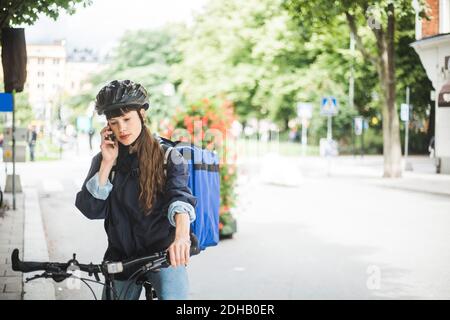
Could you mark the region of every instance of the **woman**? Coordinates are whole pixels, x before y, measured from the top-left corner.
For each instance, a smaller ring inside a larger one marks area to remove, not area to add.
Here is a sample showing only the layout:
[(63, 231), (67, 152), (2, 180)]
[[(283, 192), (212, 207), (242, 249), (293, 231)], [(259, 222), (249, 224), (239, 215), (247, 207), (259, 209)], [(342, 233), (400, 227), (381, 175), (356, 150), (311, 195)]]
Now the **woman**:
[[(189, 261), (190, 239), (190, 223), (194, 221), (196, 200), (187, 185), (188, 181), (187, 165), (179, 152), (173, 149), (169, 153), (166, 171), (164, 168), (164, 153), (157, 138), (151, 135), (145, 124), (145, 111), (149, 108), (147, 91), (141, 86), (129, 80), (120, 81), (114, 80), (100, 90), (96, 98), (96, 110), (99, 115), (105, 114), (108, 125), (101, 130), (101, 152), (94, 156), (88, 175), (76, 199), (76, 206), (88, 219), (105, 219), (105, 228), (108, 239), (108, 246), (103, 260), (114, 261), (136, 258), (168, 249), (171, 266), (147, 275), (154, 287), (159, 299), (187, 299), (188, 291), (188, 281), (186, 267)], [(127, 292), (128, 283), (126, 275), (116, 278), (114, 285), (116, 293), (122, 299), (138, 299), (143, 286), (131, 283)], [(106, 295), (106, 288), (103, 292), (103, 299)]]

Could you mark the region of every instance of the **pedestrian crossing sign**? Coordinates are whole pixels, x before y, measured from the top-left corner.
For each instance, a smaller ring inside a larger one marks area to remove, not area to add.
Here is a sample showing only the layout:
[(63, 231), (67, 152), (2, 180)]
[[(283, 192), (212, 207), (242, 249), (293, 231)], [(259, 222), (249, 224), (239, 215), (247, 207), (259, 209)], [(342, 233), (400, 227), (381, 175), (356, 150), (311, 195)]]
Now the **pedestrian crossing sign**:
[(336, 115), (338, 111), (338, 105), (337, 100), (335, 97), (329, 96), (331, 97), (324, 97), (322, 98), (321, 107), (321, 114), (324, 115)]

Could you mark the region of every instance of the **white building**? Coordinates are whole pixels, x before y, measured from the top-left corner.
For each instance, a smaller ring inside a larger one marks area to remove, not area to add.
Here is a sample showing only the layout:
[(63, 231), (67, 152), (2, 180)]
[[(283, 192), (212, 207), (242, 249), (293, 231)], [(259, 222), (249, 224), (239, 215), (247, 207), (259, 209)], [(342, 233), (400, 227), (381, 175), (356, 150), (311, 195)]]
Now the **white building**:
[(63, 97), (72, 96), (80, 93), (85, 90), (89, 89), (89, 85), (86, 81), (90, 75), (101, 70), (104, 64), (100, 64), (96, 55), (90, 49), (74, 50), (68, 53), (65, 45), (65, 41), (61, 40), (50, 44), (27, 44), (27, 79), (25, 85), (24, 91), (28, 93), (30, 104), (34, 111), (36, 118), (44, 122), (47, 130), (52, 130), (52, 121), (55, 117), (55, 113), (60, 107), (63, 114), (66, 109), (63, 103)]
[(37, 119), (43, 120), (47, 123), (50, 123), (52, 118), (52, 109), (60, 100), (65, 84), (66, 58), (66, 51), (64, 41), (59, 41), (52, 44), (31, 44), (27, 45), (27, 79), (25, 85), (24, 91), (28, 93), (30, 103)]
[(65, 93), (71, 96), (78, 94), (82, 92), (90, 89), (90, 83), (87, 83), (86, 80), (93, 72), (98, 72), (102, 70), (106, 65), (99, 63), (99, 59), (94, 53), (91, 49), (74, 49), (68, 54), (66, 62), (65, 83)]
[(439, 165), (438, 166), (441, 173), (450, 174), (450, 0), (426, 0), (429, 8), (428, 15), (430, 20), (417, 18), (416, 23), (416, 41), (411, 45), (418, 54), (429, 78), (435, 90), (435, 150)]

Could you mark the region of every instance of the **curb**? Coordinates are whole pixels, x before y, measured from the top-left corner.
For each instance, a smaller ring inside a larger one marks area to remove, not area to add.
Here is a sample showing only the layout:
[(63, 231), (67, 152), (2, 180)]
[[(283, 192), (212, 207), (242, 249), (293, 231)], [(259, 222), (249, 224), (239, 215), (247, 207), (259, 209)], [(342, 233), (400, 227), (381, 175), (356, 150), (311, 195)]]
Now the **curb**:
[(381, 183), (376, 186), (404, 191), (413, 192), (421, 194), (426, 194), (443, 197), (450, 197), (450, 193), (443, 191), (444, 192), (438, 191), (430, 190), (407, 186), (403, 185), (391, 184), (383, 184)]
[[(23, 259), (26, 261), (49, 261), (49, 255), (42, 217), (40, 209), (37, 189), (33, 188), (23, 188), (25, 206), (24, 215), (24, 246)], [(35, 272), (23, 274), (23, 289), (24, 291), (23, 300), (55, 300), (55, 288), (51, 279), (36, 279), (26, 284), (26, 279), (41, 272)]]

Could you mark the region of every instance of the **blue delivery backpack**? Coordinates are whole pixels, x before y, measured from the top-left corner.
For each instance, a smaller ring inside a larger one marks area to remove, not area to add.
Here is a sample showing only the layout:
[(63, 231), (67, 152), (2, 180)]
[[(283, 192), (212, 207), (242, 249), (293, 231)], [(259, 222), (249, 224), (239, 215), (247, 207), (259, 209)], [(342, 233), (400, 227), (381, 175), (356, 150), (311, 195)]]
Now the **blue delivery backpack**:
[(193, 144), (176, 141), (177, 142), (155, 135), (159, 141), (165, 152), (165, 157), (164, 164), (166, 167), (169, 154), (172, 148), (176, 149), (181, 154), (188, 164), (188, 171), (189, 175), (188, 186), (197, 199), (197, 203), (195, 208), (196, 214), (196, 219), (191, 224), (191, 230), (198, 239), (198, 244), (201, 251), (208, 247), (217, 245), (219, 241), (219, 217), (220, 195), (220, 177), (218, 156), (209, 150), (203, 149)]

